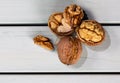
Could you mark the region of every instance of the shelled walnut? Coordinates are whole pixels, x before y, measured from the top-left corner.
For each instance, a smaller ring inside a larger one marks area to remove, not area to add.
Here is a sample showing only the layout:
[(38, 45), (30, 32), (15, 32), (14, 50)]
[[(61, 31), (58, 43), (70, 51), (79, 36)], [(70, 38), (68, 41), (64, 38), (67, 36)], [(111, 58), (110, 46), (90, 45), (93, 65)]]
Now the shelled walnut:
[(76, 29), (77, 35), (81, 41), (87, 44), (87, 45), (94, 46), (99, 44), (104, 40), (105, 36), (105, 32), (103, 28), (99, 23), (94, 20), (86, 20), (82, 22), (80, 26), (81, 27), (79, 27)]
[(66, 22), (73, 28), (75, 28), (80, 25), (82, 18), (83, 20), (84, 14), (84, 13), (80, 6), (79, 6), (75, 4), (70, 4), (72, 5), (67, 6), (64, 11), (63, 16), (65, 20), (65, 22)]
[(37, 35), (37, 36), (33, 38), (35, 39), (33, 39), (35, 44), (36, 44), (44, 48), (49, 50), (53, 50), (54, 49), (53, 45), (50, 40), (50, 39), (41, 35)]
[(80, 58), (82, 50), (82, 48), (80, 40), (74, 37), (70, 36), (66, 36), (66, 37), (61, 38), (57, 46), (58, 55), (61, 62), (65, 64), (70, 65), (77, 63)]
[(48, 23), (48, 25), (52, 31), (53, 32), (57, 35), (60, 36), (71, 35), (69, 34), (73, 33), (74, 30), (71, 28), (72, 27), (68, 25), (65, 21), (63, 17), (63, 13), (56, 13), (52, 14), (49, 18)]

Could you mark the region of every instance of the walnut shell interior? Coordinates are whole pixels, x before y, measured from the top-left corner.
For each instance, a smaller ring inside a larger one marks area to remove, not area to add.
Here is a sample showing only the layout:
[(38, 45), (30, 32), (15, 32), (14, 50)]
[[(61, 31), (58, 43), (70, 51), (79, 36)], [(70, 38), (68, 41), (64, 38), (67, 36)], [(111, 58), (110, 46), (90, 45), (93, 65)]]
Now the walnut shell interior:
[(81, 23), (80, 27), (79, 27), (76, 29), (77, 35), (81, 41), (87, 44), (92, 46), (96, 45), (100, 43), (104, 40), (105, 34), (105, 32), (103, 28), (99, 23), (94, 20), (86, 20)]

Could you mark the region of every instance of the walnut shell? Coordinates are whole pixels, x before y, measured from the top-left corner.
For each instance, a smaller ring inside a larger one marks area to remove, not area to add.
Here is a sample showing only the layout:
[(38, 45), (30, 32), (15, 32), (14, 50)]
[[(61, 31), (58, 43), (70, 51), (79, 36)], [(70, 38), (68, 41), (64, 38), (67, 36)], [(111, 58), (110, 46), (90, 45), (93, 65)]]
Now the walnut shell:
[(94, 20), (86, 20), (82, 22), (80, 26), (81, 27), (79, 27), (76, 29), (77, 35), (80, 40), (88, 45), (93, 46), (95, 46), (99, 44), (104, 40), (105, 36), (105, 32), (103, 28), (99, 23)]
[(49, 27), (52, 31), (53, 32), (57, 35), (60, 36), (70, 35), (70, 34), (74, 32), (74, 31), (65, 21), (63, 17), (63, 13), (55, 13), (53, 14), (49, 17), (48, 24)]
[(66, 22), (73, 28), (75, 28), (80, 25), (82, 18), (83, 20), (84, 14), (84, 13), (80, 6), (79, 6), (75, 4), (70, 4), (72, 5), (67, 6), (64, 11), (63, 16), (65, 18), (65, 22)]
[(74, 37), (70, 36), (66, 36), (66, 37), (61, 38), (57, 46), (57, 50), (60, 61), (65, 64), (70, 65), (77, 63), (77, 62), (80, 58), (82, 50), (82, 48), (80, 40)]
[(33, 38), (35, 44), (36, 44), (44, 48), (49, 50), (53, 50), (54, 49), (53, 45), (50, 41), (50, 39), (41, 35), (37, 35), (37, 36)]

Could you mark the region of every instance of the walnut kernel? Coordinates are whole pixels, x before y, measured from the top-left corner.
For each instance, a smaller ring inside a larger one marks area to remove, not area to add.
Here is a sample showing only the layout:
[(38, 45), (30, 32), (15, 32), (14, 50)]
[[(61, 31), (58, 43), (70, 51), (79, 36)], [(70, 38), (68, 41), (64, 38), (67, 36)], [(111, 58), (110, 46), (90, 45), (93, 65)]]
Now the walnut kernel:
[(86, 20), (82, 22), (80, 26), (81, 27), (79, 27), (76, 29), (77, 35), (81, 41), (87, 44), (92, 46), (97, 45), (102, 42), (105, 36), (105, 33), (103, 28), (99, 23), (94, 20)]
[(37, 36), (33, 38), (35, 39), (33, 39), (35, 44), (39, 45), (40, 46), (49, 50), (53, 50), (54, 49), (53, 45), (50, 41), (50, 39), (41, 35), (37, 35)]
[(75, 28), (80, 25), (80, 23), (84, 16), (83, 9), (82, 11), (81, 7), (75, 4), (70, 4), (72, 5), (67, 6), (64, 11), (63, 16), (64, 17), (66, 22), (73, 28)]

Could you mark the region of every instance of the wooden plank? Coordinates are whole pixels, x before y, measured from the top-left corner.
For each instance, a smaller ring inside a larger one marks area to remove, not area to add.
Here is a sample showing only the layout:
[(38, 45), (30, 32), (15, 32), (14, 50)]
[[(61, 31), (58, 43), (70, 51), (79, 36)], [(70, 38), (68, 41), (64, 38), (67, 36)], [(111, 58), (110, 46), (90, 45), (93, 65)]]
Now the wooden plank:
[(3, 83), (34, 83), (32, 82), (38, 83), (42, 82), (45, 83), (49, 83), (47, 82), (52, 83), (68, 83), (66, 82), (71, 83), (75, 82), (73, 83), (81, 82), (86, 83), (90, 82), (95, 83), (119, 83), (120, 79), (119, 80), (120, 76), (120, 75), (72, 75), (68, 74), (70, 75), (2, 75), (4, 76), (0, 75), (0, 81)]
[(119, 6), (120, 0), (96, 0), (98, 1), (92, 0), (42, 0), (44, 1), (38, 0), (0, 0), (0, 23), (47, 23), (48, 17), (49, 17), (51, 13), (60, 11), (61, 12), (63, 11), (66, 6), (70, 4), (75, 3), (79, 5), (85, 10), (88, 15), (89, 18), (91, 19), (95, 19), (100, 22), (103, 23), (120, 23), (120, 11), (119, 13), (120, 4)]
[(120, 46), (119, 44), (120, 40), (120, 36), (119, 32), (120, 30), (119, 26), (106, 26), (104, 27), (106, 31), (106, 39), (102, 45), (95, 47), (90, 47), (83, 45), (83, 51), (82, 56), (78, 63), (79, 64), (77, 64), (73, 66), (67, 66), (63, 64), (59, 61), (58, 56), (56, 51), (50, 52), (52, 51), (48, 51), (34, 44), (32, 38), (38, 34), (41, 34), (46, 36), (52, 39), (53, 43), (55, 43), (57, 38), (56, 37), (53, 33), (51, 33), (47, 26), (42, 26), (40, 27), (0, 27), (0, 72), (43, 72), (93, 72), (97, 71), (101, 72), (105, 71), (116, 72), (120, 72), (120, 50), (119, 52)]

